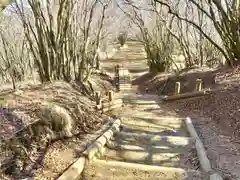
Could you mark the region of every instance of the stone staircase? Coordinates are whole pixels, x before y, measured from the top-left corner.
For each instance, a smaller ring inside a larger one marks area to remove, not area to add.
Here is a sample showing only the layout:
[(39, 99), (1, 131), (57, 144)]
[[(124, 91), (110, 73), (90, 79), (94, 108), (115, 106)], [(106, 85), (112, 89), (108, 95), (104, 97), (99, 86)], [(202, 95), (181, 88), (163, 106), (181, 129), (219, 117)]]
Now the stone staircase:
[(101, 61), (101, 65), (103, 69), (105, 69), (109, 72), (114, 72), (114, 68), (118, 63), (122, 68), (122, 66), (127, 68), (131, 74), (133, 80), (136, 77), (141, 75), (147, 72), (148, 70), (147, 62), (144, 56), (145, 52), (144, 53), (144, 48), (142, 44), (138, 42), (129, 42), (125, 45), (128, 47), (121, 48), (114, 56), (114, 57)]
[[(203, 180), (207, 179), (203, 173), (197, 170), (198, 166), (198, 162), (194, 144), (194, 140), (190, 138), (181, 118), (177, 118), (168, 114), (159, 115), (156, 111), (161, 112), (161, 110), (156, 110), (157, 103), (151, 105), (144, 103), (139, 103), (138, 107), (132, 108), (130, 102), (120, 114), (122, 118), (121, 130), (115, 134), (106, 144), (104, 156), (90, 163), (85, 170), (83, 174), (86, 179), (107, 179), (112, 180), (129, 179), (133, 180), (137, 179), (176, 180)], [(138, 97), (139, 102), (142, 100)]]
[[(116, 112), (116, 115), (121, 117), (121, 122), (120, 131), (115, 133), (113, 137), (106, 143), (104, 156), (89, 162), (82, 174), (81, 180), (207, 180), (208, 178), (204, 173), (198, 170), (199, 166), (193, 139), (190, 136), (184, 123), (183, 119), (178, 117), (175, 113), (167, 110), (161, 103), (161, 99), (156, 95), (139, 95), (132, 87), (130, 81), (123, 81), (120, 88), (125, 106), (122, 111)], [(132, 76), (138, 77), (138, 73), (146, 70), (146, 60), (140, 60), (143, 56), (140, 44), (128, 43), (128, 48), (124, 49), (117, 53), (115, 59), (119, 58), (119, 60), (128, 70)], [(123, 56), (129, 57), (125, 61), (121, 61)]]

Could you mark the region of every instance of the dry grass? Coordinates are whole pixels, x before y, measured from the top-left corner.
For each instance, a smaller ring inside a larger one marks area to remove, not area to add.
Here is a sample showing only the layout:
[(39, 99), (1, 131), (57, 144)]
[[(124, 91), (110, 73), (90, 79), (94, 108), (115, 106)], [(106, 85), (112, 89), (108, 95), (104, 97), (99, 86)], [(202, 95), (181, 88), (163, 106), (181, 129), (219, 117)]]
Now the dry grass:
[[(77, 158), (77, 154), (84, 150), (87, 144), (95, 139), (100, 133), (93, 135), (96, 131), (101, 129), (102, 125), (107, 118), (105, 115), (100, 114), (95, 111), (95, 102), (93, 97), (84, 95), (85, 88), (80, 84), (73, 83), (71, 84), (60, 81), (43, 85), (34, 85), (14, 92), (4, 93), (0, 95), (0, 99), (1, 107), (0, 112), (1, 128), (0, 132), (1, 142), (1, 155), (0, 161), (2, 173), (1, 179), (8, 178), (18, 179), (27, 176), (35, 177), (35, 179), (53, 179), (57, 176)], [(97, 79), (93, 77), (91, 81), (98, 81), (98, 85), (92, 85), (93, 90), (106, 91), (112, 85), (105, 80)]]

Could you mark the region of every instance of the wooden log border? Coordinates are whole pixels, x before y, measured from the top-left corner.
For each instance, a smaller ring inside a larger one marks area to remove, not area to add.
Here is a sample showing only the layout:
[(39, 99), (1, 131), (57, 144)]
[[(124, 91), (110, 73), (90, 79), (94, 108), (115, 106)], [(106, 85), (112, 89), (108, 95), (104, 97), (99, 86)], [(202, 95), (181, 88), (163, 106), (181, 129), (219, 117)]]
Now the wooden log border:
[(180, 100), (180, 99), (191, 98), (203, 96), (209, 94), (209, 91), (205, 90), (203, 91), (197, 91), (185, 93), (180, 94), (176, 95), (168, 96), (166, 96), (162, 99), (165, 101)]
[[(113, 135), (116, 131), (119, 131), (119, 128), (121, 124), (121, 121), (118, 119), (116, 119), (112, 124), (108, 130), (107, 130), (94, 142), (83, 152), (82, 156), (69, 167), (57, 180), (78, 180), (80, 177), (85, 165), (87, 164), (89, 158), (91, 161), (97, 153), (104, 153), (103, 148), (106, 143)], [(108, 126), (110, 122), (109, 122), (105, 125)]]
[(207, 154), (204, 147), (202, 142), (199, 137), (192, 123), (192, 121), (190, 117), (187, 117), (185, 120), (186, 127), (188, 131), (189, 132), (191, 137), (195, 140), (195, 146), (202, 170), (209, 175), (210, 179), (211, 180), (223, 180), (221, 176), (216, 172), (212, 169), (210, 162), (207, 156)]
[(180, 94), (181, 89), (181, 85), (179, 81), (175, 82), (174, 93), (173, 95), (168, 96), (164, 96), (163, 100), (166, 101), (174, 100), (178, 100), (186, 98), (192, 98), (205, 95), (209, 93), (212, 90), (202, 90), (202, 85), (203, 83), (201, 78), (197, 78), (196, 81), (195, 90), (193, 92), (181, 93)]

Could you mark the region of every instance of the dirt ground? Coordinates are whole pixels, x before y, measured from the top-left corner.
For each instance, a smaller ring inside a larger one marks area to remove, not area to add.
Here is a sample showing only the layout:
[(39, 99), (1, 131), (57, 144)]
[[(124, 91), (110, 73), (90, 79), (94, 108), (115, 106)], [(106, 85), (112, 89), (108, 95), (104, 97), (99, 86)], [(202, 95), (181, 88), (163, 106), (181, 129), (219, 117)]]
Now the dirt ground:
[(148, 74), (134, 81), (134, 83), (139, 85), (139, 82), (144, 82), (139, 88), (140, 92), (144, 93), (147, 91), (150, 93), (157, 93), (163, 95), (169, 95), (173, 94), (175, 81), (181, 81), (181, 93), (194, 91), (196, 78), (202, 78), (203, 82), (203, 88), (214, 90), (210, 94), (203, 97), (201, 97), (186, 99), (165, 103), (166, 108), (174, 110), (180, 116), (184, 117), (188, 116), (192, 118), (194, 123), (207, 151), (208, 156), (211, 161), (213, 168), (221, 174), (223, 178), (234, 180), (240, 179), (240, 143), (239, 139), (240, 135), (240, 92), (239, 87), (240, 73), (239, 66), (233, 70), (224, 68), (224, 69), (213, 70), (201, 68), (189, 70), (183, 73), (179, 77), (169, 74), (159, 74), (154, 77)]
[[(1, 147), (0, 156), (0, 162), (1, 166), (0, 179), (17, 179), (27, 177), (33, 177), (33, 179), (53, 179), (60, 175), (71, 163), (73, 163), (82, 151), (103, 132), (104, 128), (103, 126), (110, 117), (96, 112), (95, 107), (95, 102), (91, 95), (87, 95), (83, 85), (75, 83), (67, 83), (60, 81), (42, 85), (33, 85), (25, 86), (14, 92), (5, 91), (0, 94), (0, 127), (0, 143)], [(108, 77), (98, 77), (93, 75), (91, 81), (93, 91), (101, 91), (103, 95), (108, 90), (113, 88), (110, 82), (105, 80)]]
[(59, 141), (54, 142), (48, 149), (46, 153), (42, 162), (42, 166), (41, 166), (35, 171), (33, 171), (35, 178), (33, 179), (38, 180), (50, 180), (55, 179), (55, 178), (60, 176), (64, 171), (67, 168), (74, 162), (79, 158), (80, 154), (93, 142), (107, 129), (103, 127), (94, 133), (90, 134), (82, 134), (76, 137)]
[(174, 88), (176, 80), (177, 81), (181, 82), (181, 93), (190, 92), (194, 90), (195, 88), (195, 82), (197, 78), (201, 78), (203, 82), (203, 86), (206, 88), (211, 88), (214, 83), (215, 85), (215, 77), (216, 73), (220, 70), (214, 70), (207, 68), (198, 68), (196, 69), (191, 69), (187, 71), (182, 73), (178, 76), (174, 74), (168, 73), (160, 73), (156, 75), (152, 75), (148, 73), (138, 78), (133, 81), (133, 84), (139, 85), (139, 91), (144, 93), (145, 89), (148, 89), (148, 93), (155, 93), (163, 95), (172, 95), (174, 92)]

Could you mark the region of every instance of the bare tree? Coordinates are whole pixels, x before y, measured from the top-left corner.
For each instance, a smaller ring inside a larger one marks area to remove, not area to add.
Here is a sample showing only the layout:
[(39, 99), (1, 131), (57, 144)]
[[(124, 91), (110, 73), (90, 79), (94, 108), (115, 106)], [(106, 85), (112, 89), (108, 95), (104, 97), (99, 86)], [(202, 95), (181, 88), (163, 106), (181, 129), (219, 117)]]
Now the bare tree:
[[(205, 38), (217, 49), (222, 53), (226, 60), (228, 64), (233, 66), (239, 63), (240, 55), (240, 51), (239, 47), (240, 39), (239, 32), (240, 34), (240, 27), (239, 23), (240, 21), (239, 17), (240, 11), (240, 5), (239, 1), (226, 1), (228, 0), (222, 1), (213, 0), (203, 1), (204, 0), (199, 1), (191, 0), (185, 1), (185, 3), (189, 3), (196, 7), (199, 13), (203, 13), (201, 17), (205, 16), (211, 23), (214, 27), (202, 27), (201, 24), (197, 23), (193, 20), (185, 17), (181, 14), (173, 9), (173, 1), (168, 1), (154, 0), (158, 3), (166, 7), (169, 13), (177, 17), (178, 19), (187, 23), (199, 31), (200, 37), (201, 35), (201, 40)], [(215, 28), (222, 42), (220, 44), (206, 33), (206, 29), (210, 28)]]
[(16, 16), (10, 16), (6, 17), (2, 16), (0, 22), (1, 22), (0, 31), (0, 65), (1, 70), (2, 82), (7, 82), (11, 81), (15, 90), (16, 86), (16, 82), (18, 81), (22, 81), (32, 73), (28, 71), (29, 67), (31, 67), (32, 63), (29, 58), (29, 54), (27, 50), (26, 41), (24, 37), (23, 29), (21, 27), (19, 23), (18, 25), (18, 20)]
[(66, 81), (75, 80), (87, 81), (90, 75), (92, 70), (96, 65), (97, 50), (99, 46), (101, 33), (105, 16), (105, 12), (110, 1), (103, 2), (99, 0), (93, 0), (89, 1), (85, 0), (79, 1), (71, 1), (65, 0), (53, 1), (47, 0), (46, 4), (42, 2), (33, 0), (28, 0), (29, 9), (23, 8), (23, 4), (17, 4), (17, 13), (21, 20), (23, 26), (26, 39), (28, 43), (29, 49), (33, 57), (35, 65), (38, 70), (39, 76), (42, 82), (62, 79)]
[[(212, 61), (214, 59), (222, 59), (219, 55), (215, 56), (216, 54), (217, 53), (213, 53), (214, 57), (209, 55), (209, 49), (206, 48), (211, 48), (211, 51), (219, 51), (213, 46), (209, 46), (208, 40), (195, 28), (185, 21), (182, 20), (176, 17), (174, 21), (175, 21), (175, 26), (173, 29), (176, 31), (171, 33), (177, 40), (179, 44), (183, 54), (185, 56), (186, 66), (186, 67), (190, 67), (194, 65), (199, 65), (201, 66), (206, 65), (207, 60), (208, 61)], [(178, 3), (175, 4), (174, 8), (174, 12), (181, 15), (181, 16), (194, 22), (200, 27), (205, 30), (205, 32), (209, 37), (213, 38), (213, 36), (217, 33), (213, 30), (211, 30), (215, 28), (210, 28), (211, 24), (208, 20), (206, 16), (204, 16), (204, 13), (198, 9), (192, 4), (189, 1), (185, 2), (179, 0)], [(199, 4), (203, 7), (203, 3)], [(204, 51), (207, 50), (208, 52)]]
[[(137, 36), (139, 40), (143, 43), (147, 56), (149, 66), (152, 73), (161, 72), (168, 70), (172, 65), (172, 64), (176, 66), (175, 62), (174, 62), (172, 57), (175, 52), (175, 44), (176, 40), (174, 36), (172, 31), (174, 19), (175, 17), (171, 15), (164, 11), (164, 8), (157, 6), (157, 4), (152, 2), (146, 6), (147, 5), (141, 5), (129, 1), (125, 1), (124, 7), (118, 6), (132, 21), (136, 25), (140, 32)], [(151, 16), (151, 18), (148, 17)]]

